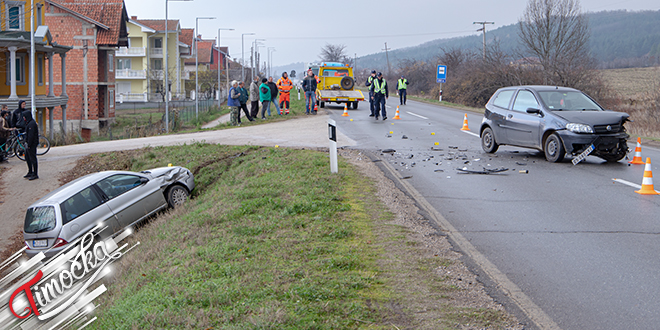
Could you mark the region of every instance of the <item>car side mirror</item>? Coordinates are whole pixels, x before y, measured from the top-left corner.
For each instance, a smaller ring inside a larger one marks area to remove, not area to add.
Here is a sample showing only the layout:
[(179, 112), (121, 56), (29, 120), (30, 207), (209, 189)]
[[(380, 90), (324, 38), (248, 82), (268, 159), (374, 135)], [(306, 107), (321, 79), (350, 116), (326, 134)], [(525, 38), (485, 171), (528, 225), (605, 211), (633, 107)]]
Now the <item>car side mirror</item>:
[(149, 179), (142, 177), (140, 179), (140, 183), (143, 184), (145, 184), (149, 182)]
[(526, 112), (530, 114), (539, 114), (541, 113), (540, 109), (534, 108), (527, 108)]

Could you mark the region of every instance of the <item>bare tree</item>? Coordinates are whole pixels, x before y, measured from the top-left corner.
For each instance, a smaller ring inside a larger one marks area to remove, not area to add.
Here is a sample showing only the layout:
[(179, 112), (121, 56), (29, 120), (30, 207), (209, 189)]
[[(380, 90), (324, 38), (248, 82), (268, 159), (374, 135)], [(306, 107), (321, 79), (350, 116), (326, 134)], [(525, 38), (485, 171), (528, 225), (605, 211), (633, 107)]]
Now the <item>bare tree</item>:
[(530, 0), (519, 23), (519, 37), (525, 49), (523, 54), (530, 60), (530, 64), (537, 64), (542, 67), (544, 83), (548, 84), (577, 87), (591, 79), (591, 73), (595, 67), (595, 62), (589, 54), (589, 30), (587, 20), (582, 13), (579, 0)]
[(321, 52), (319, 56), (321, 61), (334, 62), (338, 62), (349, 63), (351, 60), (346, 53), (346, 45), (340, 44), (335, 45), (333, 44), (327, 44), (321, 48)]

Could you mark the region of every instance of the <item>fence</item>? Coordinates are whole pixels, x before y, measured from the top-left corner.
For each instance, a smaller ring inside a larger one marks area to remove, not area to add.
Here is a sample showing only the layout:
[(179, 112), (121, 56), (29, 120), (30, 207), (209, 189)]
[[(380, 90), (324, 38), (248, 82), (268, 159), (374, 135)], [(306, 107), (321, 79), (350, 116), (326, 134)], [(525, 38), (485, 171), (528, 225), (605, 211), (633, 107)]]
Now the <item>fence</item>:
[(174, 104), (173, 111), (176, 118), (173, 122), (175, 126), (177, 121), (181, 123), (181, 124), (193, 122), (197, 119), (198, 115), (200, 116), (208, 112), (217, 107), (217, 101), (210, 99), (208, 100), (199, 100), (198, 111), (197, 113), (196, 109), (195, 102), (191, 102), (179, 103), (178, 106)]

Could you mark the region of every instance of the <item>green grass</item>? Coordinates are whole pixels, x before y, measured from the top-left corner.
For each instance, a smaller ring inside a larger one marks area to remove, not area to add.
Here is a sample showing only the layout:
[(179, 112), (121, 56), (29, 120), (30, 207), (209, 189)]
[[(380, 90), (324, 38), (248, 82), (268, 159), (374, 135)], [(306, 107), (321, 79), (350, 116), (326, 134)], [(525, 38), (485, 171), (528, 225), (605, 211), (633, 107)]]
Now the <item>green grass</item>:
[[(197, 195), (187, 206), (185, 211), (144, 227), (137, 235), (142, 245), (124, 257), (124, 265), (101, 305), (99, 319), (92, 325), (99, 329), (163, 328), (228, 329), (276, 328), (283, 329), (344, 329), (357, 328), (366, 323), (377, 324), (384, 316), (367, 309), (363, 298), (389, 297), (391, 289), (382, 285), (378, 276), (380, 270), (376, 261), (379, 251), (366, 243), (374, 240), (367, 209), (360, 197), (364, 180), (343, 162), (340, 167), (341, 175), (330, 175), (326, 155), (319, 152), (196, 144), (182, 147), (148, 149), (123, 165), (135, 170), (174, 163), (187, 166), (196, 173)], [(120, 155), (112, 153), (95, 156), (110, 163)]]

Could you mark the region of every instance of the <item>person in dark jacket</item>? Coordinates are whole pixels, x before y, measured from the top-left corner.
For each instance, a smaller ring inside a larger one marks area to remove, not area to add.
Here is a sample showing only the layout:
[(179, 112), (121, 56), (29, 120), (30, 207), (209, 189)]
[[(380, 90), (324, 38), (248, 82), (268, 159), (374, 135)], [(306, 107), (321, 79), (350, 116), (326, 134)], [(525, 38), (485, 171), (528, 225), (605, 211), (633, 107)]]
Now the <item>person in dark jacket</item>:
[(233, 127), (238, 125), (238, 119), (240, 116), (240, 103), (239, 99), (240, 95), (240, 91), (238, 88), (238, 81), (232, 81), (227, 102), (227, 106), (230, 107), (230, 123)]
[(375, 115), (375, 107), (373, 99), (373, 95), (371, 91), (371, 85), (374, 79), (376, 79), (376, 71), (372, 70), (370, 75), (367, 79), (365, 85), (370, 88), (369, 91), (369, 96), (370, 110), (371, 112), (370, 117), (374, 117)]
[(26, 123), (24, 121), (22, 115), (23, 111), (25, 111), (26, 102), (23, 100), (19, 100), (17, 109), (14, 110), (11, 115), (10, 126), (10, 127), (15, 128), (17, 128), (19, 132), (24, 132)]
[(38, 146), (39, 136), (38, 126), (36, 122), (33, 118), (30, 109), (23, 112), (22, 116), (24, 119), (26, 124), (25, 128), (27, 139), (27, 149), (25, 154), (26, 162), (28, 166), (28, 173), (23, 177), (32, 180), (38, 179), (37, 147)]
[(303, 80), (302, 86), (305, 94), (306, 106), (306, 114), (309, 115), (311, 111), (313, 113), (314, 106), (315, 102), (315, 92), (317, 88), (317, 80), (312, 70), (310, 69), (307, 76)]
[[(275, 107), (276, 110), (278, 115), (282, 115), (281, 111), (280, 110), (279, 101), (278, 99), (279, 89), (277, 85), (274, 81), (272, 76), (271, 75), (268, 79), (268, 85), (270, 89), (272, 98), (270, 104)], [(270, 112), (269, 115), (270, 117)]]
[[(243, 111), (245, 115), (246, 118), (250, 121), (254, 121), (247, 107), (247, 103), (249, 99), (250, 94), (246, 88), (245, 89), (245, 85), (243, 81), (242, 80), (239, 84), (239, 91), (240, 95), (239, 97), (240, 107)], [(241, 123), (240, 114), (240, 112), (238, 118), (238, 123), (240, 124)]]
[[(3, 105), (2, 110), (0, 114), (0, 146), (2, 146), (6, 143), (8, 138), (10, 137), (11, 133), (16, 128), (11, 128), (9, 124), (10, 112), (6, 110), (6, 105)], [(6, 155), (4, 151), (0, 151), (0, 162), (6, 160)]]
[(383, 77), (382, 73), (378, 72), (376, 80), (375, 78), (372, 83), (370, 91), (374, 95), (372, 97), (374, 101), (375, 105), (375, 119), (378, 119), (382, 108), (382, 114), (383, 120), (387, 120), (386, 111), (386, 100), (389, 96), (388, 86), (386, 81)]

